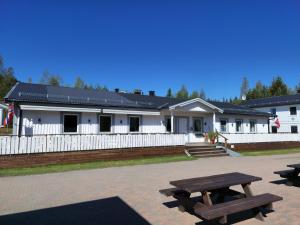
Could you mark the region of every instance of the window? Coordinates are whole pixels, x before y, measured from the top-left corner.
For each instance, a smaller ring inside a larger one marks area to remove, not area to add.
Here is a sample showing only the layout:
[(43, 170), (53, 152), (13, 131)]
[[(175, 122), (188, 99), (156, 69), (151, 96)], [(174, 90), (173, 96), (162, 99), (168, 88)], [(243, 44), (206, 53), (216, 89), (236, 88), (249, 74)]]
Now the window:
[(291, 133), (298, 133), (298, 127), (296, 126), (291, 126)]
[(203, 132), (202, 119), (200, 118), (194, 118), (193, 121), (193, 129), (195, 133), (201, 133)]
[(111, 132), (112, 118), (113, 117), (109, 116), (105, 115), (107, 116), (100, 116), (100, 132)]
[(63, 120), (64, 130), (63, 128), (64, 133), (77, 133), (78, 121), (78, 115), (64, 115), (64, 122)]
[(275, 114), (276, 116), (277, 112), (276, 108), (271, 108), (270, 111), (274, 116)]
[(165, 123), (166, 130), (167, 132), (171, 132), (171, 118), (166, 118)]
[(272, 133), (277, 133), (277, 126), (272, 126)]
[(241, 133), (242, 131), (242, 120), (236, 120), (236, 131), (237, 133)]
[(224, 132), (229, 132), (227, 130), (227, 126), (228, 120), (226, 119), (221, 119), (220, 121), (220, 125), (221, 127), (220, 128), (221, 132), (226, 133)]
[(140, 117), (136, 116), (133, 116), (129, 117), (130, 128), (130, 132), (139, 132), (140, 124)]
[(255, 133), (256, 131), (256, 121), (254, 120), (250, 120), (250, 131), (251, 133)]
[(297, 108), (295, 107), (290, 107), (290, 115), (297, 115)]

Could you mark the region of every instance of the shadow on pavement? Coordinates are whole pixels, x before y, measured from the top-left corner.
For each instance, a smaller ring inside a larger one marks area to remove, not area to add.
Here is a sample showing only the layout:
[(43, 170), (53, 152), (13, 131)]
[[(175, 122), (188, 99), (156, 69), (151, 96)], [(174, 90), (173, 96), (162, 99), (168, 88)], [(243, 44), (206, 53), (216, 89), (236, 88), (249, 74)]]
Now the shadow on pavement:
[(121, 225), (151, 225), (146, 220), (120, 198), (118, 197), (112, 197), (110, 198), (102, 199), (91, 201), (55, 207), (19, 213), (0, 216), (0, 224), (3, 225)]

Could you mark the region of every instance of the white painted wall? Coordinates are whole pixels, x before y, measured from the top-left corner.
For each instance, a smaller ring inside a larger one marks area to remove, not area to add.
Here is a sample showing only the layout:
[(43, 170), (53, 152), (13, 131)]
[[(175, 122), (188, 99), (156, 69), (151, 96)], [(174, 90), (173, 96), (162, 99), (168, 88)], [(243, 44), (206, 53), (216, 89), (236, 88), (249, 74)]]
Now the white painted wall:
[(220, 119), (227, 119), (228, 121), (227, 127), (228, 131), (228, 133), (236, 133), (236, 121), (237, 119), (241, 119), (243, 121), (242, 126), (242, 133), (250, 133), (250, 120), (254, 120), (257, 122), (256, 127), (256, 133), (268, 133), (268, 118), (265, 117), (249, 116), (234, 115), (218, 114), (216, 117), (216, 128), (220, 133), (221, 129), (220, 124)]
[[(265, 112), (270, 112), (271, 110), (271, 108), (276, 108), (278, 118), (280, 122), (280, 127), (278, 130), (278, 132), (286, 132), (290, 133), (291, 131), (291, 126), (296, 125), (294, 126), (298, 126), (298, 130), (300, 133), (300, 105), (298, 104), (299, 105), (294, 105), (276, 106), (266, 107), (256, 108), (254, 109), (259, 110)], [(290, 115), (290, 107), (297, 107), (297, 115)], [(275, 126), (274, 121), (275, 123), (275, 120), (271, 120), (270, 123), (270, 132), (272, 126)]]

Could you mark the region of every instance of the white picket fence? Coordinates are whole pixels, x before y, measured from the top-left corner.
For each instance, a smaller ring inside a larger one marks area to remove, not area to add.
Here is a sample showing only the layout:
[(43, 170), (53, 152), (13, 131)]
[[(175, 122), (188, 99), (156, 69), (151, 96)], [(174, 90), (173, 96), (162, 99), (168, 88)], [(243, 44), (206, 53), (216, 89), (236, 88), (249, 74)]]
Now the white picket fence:
[(141, 147), (175, 146), (181, 145), (185, 144), (185, 134), (109, 134), (105, 135), (95, 134), (89, 134), (87, 135), (46, 135), (24, 136), (19, 137), (17, 136), (0, 136), (0, 155), (26, 154), (35, 153), (57, 152), (78, 151), (89, 150), (112, 149), (132, 148)]
[[(252, 143), (271, 142), (285, 142), (289, 141), (298, 142), (300, 141), (300, 134), (284, 133), (239, 133), (241, 134), (236, 133), (234, 134), (221, 134), (224, 136), (228, 139), (228, 143), (234, 144), (243, 143)], [(222, 138), (220, 138), (220, 141), (222, 142), (225, 140)]]

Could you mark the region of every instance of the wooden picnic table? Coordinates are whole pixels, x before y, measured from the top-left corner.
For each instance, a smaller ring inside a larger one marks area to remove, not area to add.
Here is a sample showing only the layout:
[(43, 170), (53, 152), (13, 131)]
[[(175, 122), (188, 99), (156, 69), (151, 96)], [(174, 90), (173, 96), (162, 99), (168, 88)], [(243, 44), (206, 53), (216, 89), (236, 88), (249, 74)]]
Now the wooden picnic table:
[(293, 168), (293, 169), (277, 171), (273, 172), (276, 174), (278, 174), (283, 178), (289, 179), (288, 180), (287, 184), (289, 185), (293, 185), (297, 180), (299, 178), (300, 168), (300, 164), (290, 164), (292, 165), (287, 165), (287, 167)]
[[(161, 193), (168, 196), (172, 196), (177, 199), (180, 203), (179, 209), (182, 211), (187, 211), (198, 216), (202, 219), (207, 220), (217, 219), (222, 224), (227, 223), (227, 215), (250, 209), (256, 210), (256, 218), (263, 221), (263, 215), (258, 209), (258, 207), (265, 206), (271, 210), (272, 208), (272, 202), (283, 200), (281, 197), (269, 194), (254, 196), (250, 187), (251, 183), (262, 180), (262, 178), (241, 173), (236, 172), (234, 173), (230, 173), (210, 176), (179, 180), (170, 182), (175, 188), (160, 190)], [(191, 193), (201, 192), (201, 200), (196, 202), (191, 197)], [(241, 185), (245, 193), (240, 193), (229, 188), (237, 185)], [(224, 202), (227, 196), (235, 197), (235, 199), (228, 202)]]

